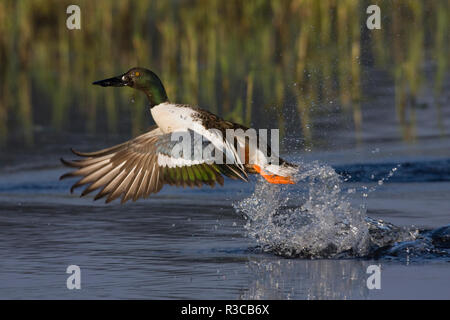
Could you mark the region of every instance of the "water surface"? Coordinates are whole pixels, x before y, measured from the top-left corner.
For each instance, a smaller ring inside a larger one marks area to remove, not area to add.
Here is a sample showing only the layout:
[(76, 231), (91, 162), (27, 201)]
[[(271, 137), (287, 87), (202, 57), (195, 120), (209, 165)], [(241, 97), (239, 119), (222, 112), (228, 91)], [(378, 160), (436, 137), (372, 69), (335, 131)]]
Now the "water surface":
[[(248, 184), (227, 180), (224, 188), (206, 189), (180, 189), (168, 187), (150, 199), (122, 206), (114, 203), (109, 205), (68, 194), (71, 181), (58, 181), (58, 177), (65, 171), (57, 162), (57, 153), (43, 159), (38, 155), (2, 169), (0, 181), (0, 298), (21, 298), (69, 299), (76, 298), (136, 298), (255, 299), (303, 299), (450, 298), (449, 248), (441, 248), (442, 255), (421, 251), (419, 243), (374, 258), (356, 257), (325, 259), (286, 258), (275, 252), (261, 250), (258, 242), (250, 236), (246, 217), (236, 211), (233, 205), (252, 195), (263, 182), (255, 179)], [(353, 207), (370, 217), (390, 222), (399, 227), (423, 229), (432, 229), (448, 224), (450, 215), (448, 166), (449, 160), (438, 153), (418, 158), (412, 163), (410, 155), (404, 154), (404, 161), (384, 161), (381, 154), (375, 162), (370, 151), (366, 160), (361, 149), (358, 158), (342, 152), (335, 152), (334, 159), (339, 159), (340, 164), (332, 164), (343, 177), (350, 174), (352, 178), (340, 185), (342, 194), (347, 196)], [(82, 289), (78, 291), (66, 289), (66, 267), (73, 264), (80, 266), (82, 274)], [(372, 264), (382, 265), (382, 290), (368, 290), (366, 268)], [(398, 164), (402, 165), (392, 177), (379, 186), (378, 180)], [(330, 152), (319, 153), (308, 155), (324, 162), (331, 156)], [(421, 176), (411, 167), (424, 171)], [(368, 197), (364, 197), (363, 192), (367, 188)], [(390, 150), (387, 144), (383, 150)], [(302, 187), (308, 190), (306, 182)]]

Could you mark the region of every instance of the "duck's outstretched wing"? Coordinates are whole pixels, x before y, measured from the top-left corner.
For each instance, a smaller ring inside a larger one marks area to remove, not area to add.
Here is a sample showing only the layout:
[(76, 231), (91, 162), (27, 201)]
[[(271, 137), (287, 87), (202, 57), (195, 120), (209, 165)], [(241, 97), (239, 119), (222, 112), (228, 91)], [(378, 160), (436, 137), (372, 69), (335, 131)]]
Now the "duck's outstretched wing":
[[(106, 197), (106, 204), (122, 196), (122, 203), (131, 199), (135, 201), (140, 198), (146, 198), (152, 193), (156, 193), (160, 191), (164, 184), (193, 187), (205, 184), (213, 187), (217, 181), (222, 186), (224, 181), (222, 175), (235, 179), (247, 180), (247, 175), (237, 165), (229, 164), (217, 164), (207, 158), (201, 157), (192, 158), (193, 148), (188, 150), (181, 148), (178, 141), (173, 141), (174, 133), (165, 134), (157, 127), (153, 127), (150, 131), (124, 143), (105, 149), (96, 152), (84, 153), (71, 150), (75, 154), (83, 158), (71, 161), (61, 159), (63, 164), (77, 170), (63, 175), (61, 179), (69, 177), (81, 176), (82, 178), (72, 186), (71, 193), (75, 188), (88, 185), (80, 196), (84, 196), (96, 190), (100, 189), (94, 200)], [(175, 147), (179, 147), (177, 152), (173, 152)], [(203, 150), (204, 144), (199, 144)]]

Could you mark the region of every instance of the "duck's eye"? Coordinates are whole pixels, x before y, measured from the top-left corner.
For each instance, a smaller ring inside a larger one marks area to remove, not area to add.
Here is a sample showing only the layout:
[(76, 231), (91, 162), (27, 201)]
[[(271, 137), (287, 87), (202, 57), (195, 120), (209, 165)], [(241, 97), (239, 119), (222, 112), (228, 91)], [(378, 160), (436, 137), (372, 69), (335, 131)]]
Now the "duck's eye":
[(137, 77), (141, 75), (140, 74), (139, 72), (135, 72), (135, 76)]

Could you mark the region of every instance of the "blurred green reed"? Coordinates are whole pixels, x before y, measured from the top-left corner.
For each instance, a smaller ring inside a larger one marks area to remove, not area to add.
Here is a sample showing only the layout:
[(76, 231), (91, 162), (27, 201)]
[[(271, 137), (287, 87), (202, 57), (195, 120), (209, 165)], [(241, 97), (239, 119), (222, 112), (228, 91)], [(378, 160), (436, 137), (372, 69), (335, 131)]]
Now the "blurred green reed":
[[(259, 0), (120, 1), (100, 0), (1, 0), (0, 8), (0, 145), (7, 143), (10, 135), (17, 135), (24, 144), (33, 145), (33, 133), (37, 127), (48, 127), (62, 131), (90, 132), (103, 131), (113, 133), (131, 129), (133, 135), (140, 133), (150, 124), (143, 96), (129, 90), (100, 89), (91, 85), (92, 81), (119, 74), (136, 65), (150, 68), (161, 76), (171, 101), (200, 105), (229, 119), (249, 125), (258, 125), (285, 130), (290, 122), (299, 127), (306, 146), (314, 144), (314, 120), (336, 104), (353, 119), (356, 141), (360, 140), (363, 128), (362, 105), (363, 56), (371, 56), (376, 67), (390, 72), (395, 84), (395, 103), (391, 114), (398, 119), (400, 132), (405, 140), (415, 140), (415, 108), (416, 98), (425, 81), (423, 67), (426, 58), (436, 63), (436, 70), (432, 86), (437, 97), (442, 93), (444, 78), (448, 72), (449, 14), (449, 1), (404, 0), (400, 1), (308, 0), (285, 0), (281, 1)], [(379, 4), (382, 14), (382, 30), (366, 30), (366, 9), (369, 4)], [(66, 9), (69, 4), (78, 4), (81, 9), (81, 30), (70, 31), (66, 27)]]

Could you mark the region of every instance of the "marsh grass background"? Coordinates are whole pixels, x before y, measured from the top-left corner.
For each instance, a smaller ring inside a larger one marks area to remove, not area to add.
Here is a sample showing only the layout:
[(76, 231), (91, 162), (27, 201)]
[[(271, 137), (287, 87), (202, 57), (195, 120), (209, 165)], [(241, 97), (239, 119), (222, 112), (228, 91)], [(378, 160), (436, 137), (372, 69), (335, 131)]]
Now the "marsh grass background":
[[(132, 66), (143, 66), (154, 70), (161, 78), (172, 101), (199, 105), (228, 119), (257, 127), (280, 128), (283, 136), (287, 131), (300, 139), (303, 148), (312, 148), (318, 144), (314, 120), (327, 115), (343, 115), (336, 118), (336, 125), (343, 119), (349, 120), (356, 144), (364, 130), (365, 87), (371, 87), (373, 69), (382, 72), (396, 89), (389, 116), (397, 119), (402, 140), (413, 142), (416, 134), (415, 109), (422, 106), (417, 97), (424, 88), (431, 88), (435, 103), (426, 107), (439, 110), (449, 105), (439, 103), (449, 68), (449, 2), (445, 0), (360, 1), (344, 0), (222, 1), (208, 0), (164, 1), (2, 0), (0, 6), (0, 149), (13, 145), (33, 146), (38, 131), (49, 130), (54, 134), (70, 132), (136, 135), (146, 129), (151, 122), (143, 97), (130, 90), (104, 89), (91, 85), (92, 81), (122, 73)], [(382, 29), (371, 31), (366, 28), (366, 9), (372, 3), (381, 7)], [(75, 3), (81, 7), (81, 30), (67, 30), (66, 25), (66, 7)], [(431, 76), (425, 76), (424, 65), (431, 64)], [(444, 135), (445, 130), (438, 115), (435, 120)]]

